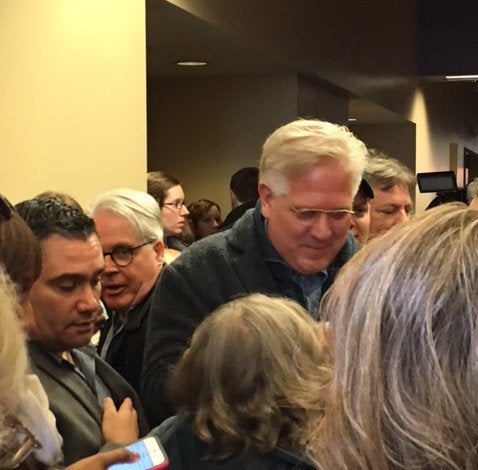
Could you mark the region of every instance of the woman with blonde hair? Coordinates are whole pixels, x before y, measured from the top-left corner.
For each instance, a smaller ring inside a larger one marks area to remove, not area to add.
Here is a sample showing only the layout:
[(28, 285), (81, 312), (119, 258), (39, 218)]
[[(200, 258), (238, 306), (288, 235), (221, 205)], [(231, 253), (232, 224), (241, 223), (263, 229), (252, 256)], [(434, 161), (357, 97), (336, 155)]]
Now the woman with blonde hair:
[(193, 336), (191, 345), (174, 369), (169, 386), (170, 396), (179, 413), (166, 421), (152, 432), (161, 438), (169, 458), (170, 466), (176, 470), (235, 469), (313, 469), (304, 454), (308, 435), (322, 415), (325, 388), (329, 375), (320, 327), (303, 308), (291, 300), (283, 298), (271, 298), (261, 294), (254, 294), (230, 302), (220, 307), (199, 326)]
[(312, 447), (319, 469), (470, 469), (478, 467), (478, 297), (478, 213), (459, 203), (451, 203), (433, 209), (366, 245), (347, 265), (335, 281), (322, 303), (322, 316), (329, 320), (334, 369), (326, 415), (318, 427)]

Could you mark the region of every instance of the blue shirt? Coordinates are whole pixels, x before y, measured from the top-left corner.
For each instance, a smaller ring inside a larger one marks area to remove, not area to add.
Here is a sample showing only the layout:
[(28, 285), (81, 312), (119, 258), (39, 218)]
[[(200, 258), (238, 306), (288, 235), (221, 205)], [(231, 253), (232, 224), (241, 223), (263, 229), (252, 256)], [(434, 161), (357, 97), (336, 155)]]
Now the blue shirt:
[(337, 272), (341, 267), (359, 248), (351, 233), (348, 234), (344, 245), (327, 269), (311, 275), (306, 275), (298, 273), (291, 269), (272, 245), (269, 240), (266, 232), (267, 222), (261, 215), (261, 203), (258, 199), (253, 215), (256, 232), (265, 255), (265, 260), (267, 265), (279, 286), (279, 290), (283, 295), (296, 301), (311, 314), (311, 316), (317, 319), (319, 315), (318, 307), (322, 296), (333, 281)]

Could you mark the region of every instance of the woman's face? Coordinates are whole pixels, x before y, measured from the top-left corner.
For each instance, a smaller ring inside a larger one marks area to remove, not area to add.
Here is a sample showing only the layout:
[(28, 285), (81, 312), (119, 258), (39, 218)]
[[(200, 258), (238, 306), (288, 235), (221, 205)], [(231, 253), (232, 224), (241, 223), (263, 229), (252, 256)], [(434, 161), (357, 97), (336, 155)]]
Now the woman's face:
[(350, 230), (354, 236), (357, 241), (362, 244), (366, 243), (369, 234), (370, 218), (370, 206), (368, 198), (360, 192), (355, 196), (353, 203), (353, 211), (355, 212), (352, 216)]
[(184, 203), (185, 196), (182, 188), (179, 184), (169, 189), (167, 193), (161, 209), (161, 214), (165, 237), (181, 234), (185, 222), (185, 218), (189, 213)]
[(204, 213), (197, 223), (195, 229), (197, 239), (203, 238), (207, 236), (212, 234), (221, 223), (221, 214), (217, 206), (212, 206), (208, 211)]

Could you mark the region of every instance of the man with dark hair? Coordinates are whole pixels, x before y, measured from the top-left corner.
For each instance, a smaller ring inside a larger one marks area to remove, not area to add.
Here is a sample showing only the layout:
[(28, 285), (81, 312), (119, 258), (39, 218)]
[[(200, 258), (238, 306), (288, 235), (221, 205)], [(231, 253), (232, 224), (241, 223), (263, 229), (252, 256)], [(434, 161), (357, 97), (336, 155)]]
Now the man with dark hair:
[(246, 167), (239, 170), (232, 175), (230, 182), (230, 189), (231, 205), (232, 209), (215, 232), (230, 229), (234, 224), (247, 210), (255, 207), (256, 202), (259, 197), (258, 190), (259, 169), (256, 167)]
[(17, 210), (31, 228), (40, 243), (42, 255), (42, 267), (40, 275), (32, 285), (28, 298), (32, 308), (25, 308), (24, 325), (29, 337), (28, 346), (32, 370), (39, 378), (48, 395), (50, 408), (56, 419), (58, 429), (63, 439), (64, 464), (68, 465), (80, 459), (97, 453), (106, 442), (128, 443), (138, 438), (138, 421), (141, 434), (147, 432), (148, 428), (138, 397), (126, 381), (113, 369), (98, 357), (89, 344), (95, 328), (101, 290), (101, 276), (104, 269), (103, 253), (92, 219), (58, 200), (49, 198), (28, 200), (17, 205)]

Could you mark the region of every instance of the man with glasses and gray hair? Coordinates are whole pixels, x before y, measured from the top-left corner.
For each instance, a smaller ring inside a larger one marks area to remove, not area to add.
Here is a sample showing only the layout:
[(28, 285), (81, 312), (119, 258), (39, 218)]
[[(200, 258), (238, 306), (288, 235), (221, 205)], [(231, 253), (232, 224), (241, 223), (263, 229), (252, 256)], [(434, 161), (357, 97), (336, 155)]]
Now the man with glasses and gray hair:
[(279, 128), (265, 141), (261, 158), (258, 189), (260, 198), (255, 208), (246, 212), (230, 230), (212, 235), (195, 243), (170, 265), (165, 268), (157, 288), (147, 331), (142, 379), (142, 396), (151, 424), (156, 425), (171, 413), (164, 391), (169, 368), (185, 350), (194, 331), (204, 318), (220, 305), (240, 295), (257, 292), (289, 297), (305, 307), (313, 317), (317, 318), (319, 301), (340, 269), (358, 248), (350, 231), (353, 198), (359, 187), (368, 149), (348, 129), (331, 123), (315, 120), (297, 120)]
[(101, 331), (98, 347), (99, 355), (115, 368), (135, 389), (139, 394), (145, 336), (153, 289), (156, 284), (163, 264), (164, 247), (159, 205), (153, 197), (144, 192), (130, 189), (116, 189), (105, 193), (92, 203), (90, 210), (102, 248), (105, 264), (105, 269), (102, 274), (102, 300), (108, 312), (108, 318)]

